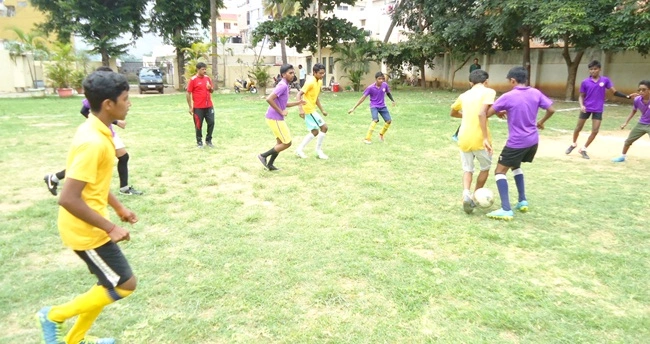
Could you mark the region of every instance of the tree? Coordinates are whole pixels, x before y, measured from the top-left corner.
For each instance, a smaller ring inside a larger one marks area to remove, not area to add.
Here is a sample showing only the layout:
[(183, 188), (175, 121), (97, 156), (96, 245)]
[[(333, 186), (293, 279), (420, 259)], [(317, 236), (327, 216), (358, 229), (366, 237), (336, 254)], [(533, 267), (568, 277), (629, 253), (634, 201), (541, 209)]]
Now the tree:
[(644, 55), (650, 54), (650, 36), (642, 28), (646, 28), (650, 22), (650, 2), (646, 0), (618, 0), (613, 13), (606, 18), (608, 22), (609, 30), (609, 34), (602, 43), (603, 48), (610, 51), (635, 50)]
[(376, 50), (376, 43), (362, 41), (355, 43), (344, 43), (333, 46), (333, 51), (339, 54), (339, 57), (334, 60), (335, 65), (339, 63), (343, 71), (347, 73), (347, 77), (352, 82), (354, 91), (359, 91), (361, 83), (362, 77), (369, 72), (369, 63), (375, 61), (374, 55)]
[[(274, 20), (278, 20), (284, 17), (297, 14), (299, 8), (298, 3), (294, 0), (287, 0), (274, 2), (270, 0), (263, 0), (264, 14), (271, 16)], [(281, 38), (280, 41), (281, 51), (281, 55), (283, 64), (287, 64), (286, 42), (284, 38)]]
[[(364, 32), (348, 21), (334, 16), (330, 18), (319, 19), (319, 10), (317, 14), (307, 13), (314, 0), (300, 0), (298, 14), (287, 16), (277, 20), (263, 22), (253, 31), (253, 44), (257, 44), (267, 38), (272, 48), (284, 38), (287, 45), (301, 52), (306, 49), (313, 53), (317, 52), (321, 46), (331, 46), (339, 42), (363, 40)], [(353, 5), (356, 0), (333, 0), (327, 1), (321, 0), (318, 4), (323, 12), (330, 12), (337, 6), (341, 4)], [(320, 34), (315, 37), (313, 33), (320, 30)], [(320, 36), (320, 40), (316, 37)]]
[[(189, 48), (193, 42), (201, 41), (196, 30), (197, 26), (208, 30), (210, 23), (210, 0), (197, 0), (193, 1), (177, 0), (156, 0), (151, 12), (149, 27), (151, 31), (160, 34), (165, 43), (173, 45), (176, 49), (176, 57), (179, 70), (177, 74), (179, 78), (179, 85), (183, 85), (183, 79), (185, 65), (184, 48)], [(223, 0), (215, 0), (216, 8), (224, 8)]]
[(16, 56), (26, 56), (32, 82), (32, 87), (36, 88), (36, 74), (35, 59), (42, 60), (48, 55), (47, 40), (44, 34), (38, 31), (25, 32), (19, 28), (13, 27), (8, 29), (8, 30), (13, 32), (17, 37), (18, 41), (11, 41), (7, 43), (8, 49), (13, 60), (16, 64)]
[(142, 36), (142, 26), (145, 21), (144, 12), (148, 0), (117, 0), (113, 1), (93, 0), (30, 0), (35, 7), (47, 14), (47, 20), (38, 26), (46, 33), (56, 32), (60, 41), (69, 42), (72, 34), (77, 34), (93, 47), (91, 51), (102, 55), (102, 64), (108, 67), (110, 57), (124, 54), (129, 44), (118, 44), (114, 41), (126, 33), (130, 33), (133, 40)]
[(426, 79), (424, 73), (426, 67), (434, 68), (434, 59), (445, 52), (431, 40), (432, 36), (414, 34), (410, 34), (408, 40), (400, 42), (396, 44), (392, 43), (381, 44), (378, 49), (378, 57), (392, 70), (398, 71), (401, 73), (404, 67), (417, 67), (421, 73), (421, 86), (424, 87)]
[(213, 67), (212, 84), (219, 86), (216, 82), (218, 72), (216, 67), (218, 62), (217, 46), (218, 40), (217, 33), (217, 29), (216, 25), (218, 16), (219, 15), (216, 0), (210, 0), (210, 19), (212, 51), (212, 65)]
[[(224, 84), (224, 88), (227, 88), (226, 73), (226, 59), (227, 55), (233, 56), (233, 49), (226, 46), (228, 42), (228, 37), (224, 36), (219, 38), (219, 42), (221, 45), (222, 50), (221, 55), (221, 56), (223, 60), (223, 75), (222, 79)], [(215, 66), (217, 66), (216, 63)]]

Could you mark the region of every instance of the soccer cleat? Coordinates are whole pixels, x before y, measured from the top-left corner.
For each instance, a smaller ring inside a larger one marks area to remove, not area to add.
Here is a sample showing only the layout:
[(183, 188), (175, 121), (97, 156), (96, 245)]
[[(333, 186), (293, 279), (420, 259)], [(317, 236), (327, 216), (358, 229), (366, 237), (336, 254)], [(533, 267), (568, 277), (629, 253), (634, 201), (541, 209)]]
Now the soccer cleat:
[(204, 148), (204, 147), (202, 142), (198, 142), (197, 144), (197, 148), (201, 149)]
[(453, 141), (458, 142), (458, 136), (456, 135), (452, 135), (452, 137), (451, 137)]
[(296, 150), (295, 153), (297, 156), (303, 159), (306, 159), (307, 157), (303, 151), (301, 150)]
[(63, 324), (61, 323), (54, 322), (48, 319), (47, 315), (52, 307), (43, 307), (43, 308), (37, 312), (36, 317), (42, 332), (42, 337), (45, 344), (65, 344), (65, 341), (63, 339)]
[(370, 144), (373, 142), (371, 140), (365, 139), (362, 141), (366, 144)]
[(120, 188), (119, 192), (120, 194), (131, 195), (141, 195), (144, 193), (135, 189), (131, 186), (129, 186), (127, 187)]
[(79, 344), (115, 344), (116, 342), (114, 338), (99, 338), (95, 337), (87, 336), (78, 343)]
[(625, 156), (622, 155), (618, 157), (612, 159), (612, 162), (625, 162), (626, 159)]
[(320, 151), (317, 151), (317, 155), (319, 159), (322, 159), (325, 160), (330, 158), (321, 150), (318, 150)]
[(590, 158), (587, 154), (587, 152), (581, 149), (582, 150), (579, 150), (580, 155), (581, 153), (582, 158), (586, 159), (590, 159)]
[(213, 144), (210, 142), (206, 142), (207, 147), (212, 148), (214, 148)]
[(499, 219), (508, 221), (513, 220), (514, 214), (512, 210), (506, 211), (502, 209), (498, 209), (498, 210), (488, 213), (486, 216), (493, 219)]
[(271, 171), (277, 171), (280, 169), (278, 168), (273, 165), (267, 165), (268, 170)]
[(521, 200), (523, 201), (519, 201), (514, 208), (516, 210), (522, 212), (527, 212), (529, 209), (527, 200)]
[(465, 195), (463, 202), (463, 209), (467, 214), (471, 214), (476, 206), (476, 205), (472, 199), (470, 197), (466, 196)]
[(53, 175), (52, 174), (48, 174), (44, 176), (44, 181), (46, 184), (49, 191), (55, 196), (57, 195), (57, 191), (58, 183), (53, 181), (52, 178)]
[(385, 142), (384, 135), (380, 133), (379, 136), (379, 138), (381, 142)]
[(267, 163), (266, 157), (261, 156), (263, 155), (259, 155), (257, 156), (258, 158), (265, 168), (268, 168)]
[(571, 145), (566, 149), (565, 154), (569, 155), (567, 154), (569, 154), (577, 147), (572, 145)]

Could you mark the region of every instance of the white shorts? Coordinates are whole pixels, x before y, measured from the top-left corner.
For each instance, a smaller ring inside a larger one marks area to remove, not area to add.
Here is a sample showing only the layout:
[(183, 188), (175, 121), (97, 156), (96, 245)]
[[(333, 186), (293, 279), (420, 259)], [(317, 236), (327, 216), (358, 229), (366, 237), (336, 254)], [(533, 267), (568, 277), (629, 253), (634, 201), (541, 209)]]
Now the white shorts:
[(116, 151), (120, 149), (126, 148), (125, 147), (125, 145), (119, 136), (117, 132), (114, 132), (113, 139), (114, 144), (115, 148)]
[(486, 171), (490, 169), (492, 158), (486, 150), (478, 150), (474, 151), (466, 152), (460, 151), (462, 167), (464, 172), (474, 173), (474, 160), (475, 158), (479, 161), (480, 171)]

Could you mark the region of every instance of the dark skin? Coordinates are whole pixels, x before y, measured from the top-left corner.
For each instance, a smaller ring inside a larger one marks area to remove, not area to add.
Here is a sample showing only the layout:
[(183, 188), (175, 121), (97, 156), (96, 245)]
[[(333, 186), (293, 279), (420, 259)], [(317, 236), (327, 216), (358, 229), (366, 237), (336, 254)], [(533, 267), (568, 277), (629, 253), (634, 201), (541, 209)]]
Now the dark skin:
[[(301, 118), (305, 119), (305, 113), (302, 106), (303, 99), (302, 97), (304, 93), (301, 90), (298, 95), (298, 101), (300, 101), (299, 108), (299, 114)], [(313, 73), (314, 77), (319, 80), (322, 80), (325, 74), (325, 70), (323, 69)], [(317, 98), (316, 103), (317, 106), (320, 110), (323, 116), (327, 116), (328, 114), (321, 105), (319, 98)], [(328, 129), (327, 123), (320, 127), (320, 131), (326, 133)], [(315, 129), (311, 131), (312, 135), (317, 136), (319, 130)]]
[[(276, 103), (277, 96), (275, 93), (271, 93), (266, 99), (267, 103), (276, 111), (286, 117), (288, 113), (288, 109), (282, 110)], [(280, 152), (290, 147), (292, 143), (290, 142), (285, 144), (278, 138), (276, 138), (276, 144), (274, 148), (276, 152)], [(290, 69), (282, 75), (283, 79), (289, 84), (292, 82), (295, 76), (295, 72), (294, 69)], [(290, 107), (307, 104), (304, 100), (300, 101), (287, 103), (287, 107)]]
[[(86, 182), (78, 180), (68, 177), (65, 188), (62, 190), (58, 204), (67, 210), (70, 214), (95, 227), (106, 231), (111, 240), (115, 243), (126, 240), (130, 240), (130, 233), (127, 229), (108, 220), (89, 207), (82, 197), (82, 192), (86, 186)], [(115, 101), (108, 99), (104, 100), (100, 111), (94, 114), (98, 119), (108, 127), (114, 120), (124, 121), (129, 108), (131, 104), (128, 98), (128, 92), (124, 91)], [(123, 206), (113, 194), (109, 192), (108, 199), (108, 204), (112, 207), (123, 222), (127, 222), (133, 224), (137, 223), (138, 219), (135, 213)], [(127, 290), (135, 290), (137, 282), (135, 275), (117, 287)]]

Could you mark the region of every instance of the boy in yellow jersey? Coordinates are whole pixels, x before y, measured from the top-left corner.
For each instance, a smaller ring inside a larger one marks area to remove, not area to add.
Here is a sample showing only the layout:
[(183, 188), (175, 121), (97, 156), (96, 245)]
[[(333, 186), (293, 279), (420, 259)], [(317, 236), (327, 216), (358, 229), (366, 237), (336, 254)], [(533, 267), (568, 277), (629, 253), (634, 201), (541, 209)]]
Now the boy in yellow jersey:
[[(136, 278), (117, 243), (130, 238), (129, 231), (109, 220), (108, 204), (114, 209), (121, 220), (132, 224), (137, 222), (137, 216), (122, 205), (110, 191), (115, 150), (109, 125), (116, 120), (124, 120), (131, 104), (128, 97), (129, 84), (125, 77), (113, 72), (95, 71), (84, 80), (83, 85), (92, 112), (87, 119), (76, 131), (67, 160), (66, 169), (67, 181), (59, 200), (58, 228), (63, 243), (72, 249), (87, 265), (90, 271), (99, 280), (87, 292), (66, 303), (42, 308), (37, 315), (45, 344), (111, 344), (116, 341), (111, 338), (92, 338), (85, 335), (104, 307), (131, 294), (136, 289)], [(64, 322), (76, 316), (77, 320), (65, 337), (62, 332)]]
[(458, 136), (458, 141), (463, 171), (463, 209), (469, 215), (475, 207), (470, 190), (474, 171), (474, 159), (479, 160), (480, 172), (477, 178), (475, 190), (481, 188), (485, 185), (491, 165), (492, 154), (491, 137), (487, 125), (487, 109), (494, 103), (496, 92), (492, 89), (485, 87), (489, 77), (488, 73), (480, 69), (476, 69), (470, 73), (469, 80), (472, 85), (471, 89), (460, 95), (451, 107), (451, 117), (462, 118)]
[(328, 156), (323, 153), (322, 148), (322, 144), (328, 130), (328, 126), (316, 110), (316, 106), (320, 110), (323, 116), (327, 116), (327, 112), (324, 111), (319, 100), (319, 96), (322, 86), (322, 80), (325, 74), (325, 65), (318, 63), (313, 66), (313, 76), (308, 78), (298, 94), (298, 101), (302, 103), (304, 95), (305, 106), (299, 104), (299, 113), (301, 118), (304, 118), (307, 128), (310, 132), (305, 137), (299, 146), (296, 151), (296, 155), (302, 158), (307, 158), (303, 151), (306, 145), (317, 137), (316, 153), (320, 159), (328, 159)]

